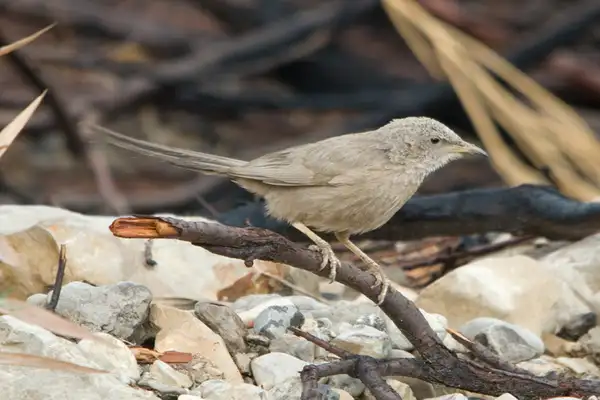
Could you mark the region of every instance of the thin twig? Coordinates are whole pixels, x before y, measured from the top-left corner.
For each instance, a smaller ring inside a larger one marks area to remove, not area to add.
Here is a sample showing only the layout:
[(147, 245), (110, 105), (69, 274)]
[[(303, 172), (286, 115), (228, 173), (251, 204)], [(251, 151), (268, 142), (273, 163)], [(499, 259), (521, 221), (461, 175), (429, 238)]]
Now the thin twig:
[(423, 258), (413, 261), (405, 261), (406, 263), (401, 262), (401, 268), (405, 270), (411, 270), (426, 266), (443, 263), (448, 266), (454, 264), (457, 260), (465, 258), (470, 258), (495, 252), (515, 245), (522, 244), (535, 239), (535, 236), (524, 236), (510, 239), (502, 242), (478, 246), (472, 248), (467, 250), (448, 254), (439, 254), (434, 257)]
[(58, 263), (55, 281), (53, 288), (51, 297), (50, 301), (46, 304), (46, 309), (53, 311), (55, 311), (58, 303), (62, 287), (66, 266), (67, 261), (66, 252), (66, 245), (61, 243), (59, 253)]
[(213, 218), (218, 218), (220, 214), (201, 194), (197, 194), (195, 198), (200, 204), (203, 207), (210, 213)]
[(286, 286), (295, 291), (304, 295), (312, 298), (318, 301), (327, 304), (331, 304), (328, 300), (322, 297), (315, 295), (301, 287), (294, 284), (269, 272), (259, 270), (259, 273), (282, 284), (282, 285)]
[(356, 355), (347, 351), (329, 343), (309, 333), (292, 326), (288, 327), (288, 329), (297, 336), (305, 339), (314, 344), (335, 355), (341, 358), (350, 358)]
[(149, 239), (144, 242), (144, 262), (146, 266), (151, 268), (156, 266), (158, 264), (157, 263), (154, 259), (152, 253), (152, 249), (154, 241), (151, 239)]

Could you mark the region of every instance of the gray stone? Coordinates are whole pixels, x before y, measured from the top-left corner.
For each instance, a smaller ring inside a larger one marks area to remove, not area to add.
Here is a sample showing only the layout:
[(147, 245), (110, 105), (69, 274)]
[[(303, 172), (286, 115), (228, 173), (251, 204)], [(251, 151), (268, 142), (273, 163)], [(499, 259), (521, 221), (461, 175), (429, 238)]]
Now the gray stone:
[(287, 333), (272, 340), (269, 348), (270, 352), (277, 352), (286, 353), (305, 361), (310, 362), (314, 361), (317, 350), (317, 346), (303, 338), (298, 337), (292, 334)]
[(234, 361), (238, 367), (238, 368), (243, 375), (250, 375), (250, 363), (252, 359), (259, 355), (255, 353), (237, 353), (233, 355)]
[(575, 316), (565, 324), (557, 334), (560, 337), (572, 341), (576, 341), (591, 330), (597, 323), (597, 317), (596, 313), (592, 312), (587, 313), (579, 314)]
[(266, 308), (259, 313), (254, 320), (254, 330), (258, 333), (262, 334), (272, 339), (283, 336), (287, 331), (290, 326), (297, 327), (301, 327), (305, 320), (304, 316), (295, 305), (273, 305)]
[(488, 347), (505, 360), (514, 363), (528, 360), (543, 355), (545, 347), (543, 341), (537, 335), (525, 328), (494, 318), (477, 318), (470, 321), (459, 329), (461, 333), (471, 340), (477, 341)]
[[(409, 351), (414, 349), (413, 345), (395, 325), (388, 316), (383, 316), (386, 323), (387, 331), (392, 341), (394, 348)], [(432, 329), (443, 342), (447, 336), (446, 328), (449, 326), (446, 318), (439, 314), (428, 313), (422, 309), (419, 310)]]
[(47, 305), (48, 301), (48, 296), (45, 294), (41, 293), (37, 293), (28, 297), (26, 301), (30, 304), (40, 307), (44, 307)]
[(251, 370), (256, 383), (261, 387), (267, 390), (285, 381), (290, 378), (299, 378), (301, 371), (308, 363), (285, 353), (270, 353), (258, 357), (252, 360), (251, 365)]
[(568, 368), (564, 365), (559, 364), (555, 359), (546, 355), (530, 360), (521, 362), (515, 365), (519, 368), (521, 368), (537, 376), (545, 376), (553, 373), (558, 374), (562, 374), (568, 371)]
[[(100, 286), (96, 287), (82, 282), (71, 282), (63, 287), (56, 309), (56, 313), (76, 323), (84, 326), (94, 332), (105, 332), (121, 339), (127, 339), (131, 337), (135, 329), (143, 323), (148, 317), (149, 307), (152, 300), (152, 294), (145, 286), (129, 282), (120, 282), (116, 284)], [(47, 295), (51, 296), (52, 292)]]
[(507, 257), (491, 255), (471, 262), (450, 272), (422, 290), (416, 301), (417, 306), (431, 312), (440, 314), (447, 318), (450, 327), (458, 327), (475, 318), (490, 317), (498, 318), (528, 329), (536, 335), (540, 335), (544, 332), (554, 332), (574, 315), (589, 312), (589, 308), (560, 277), (558, 272), (563, 270), (565, 259), (556, 265), (558, 271), (549, 271), (543, 263), (522, 255)]
[[(416, 400), (416, 398), (408, 385), (404, 383), (394, 379), (386, 379), (386, 382), (391, 386), (393, 390), (397, 392), (403, 400)], [(366, 389), (362, 399), (369, 400), (377, 400), (368, 389)]]
[(268, 349), (270, 345), (271, 340), (267, 337), (263, 335), (251, 332), (249, 332), (246, 337), (246, 342), (248, 346), (248, 352), (252, 352), (260, 354), (264, 354), (268, 352)]
[(340, 375), (335, 375), (328, 378), (327, 384), (335, 388), (341, 389), (347, 392), (354, 397), (360, 396), (365, 390), (365, 386), (360, 379), (355, 378), (348, 376), (350, 375), (342, 374)]
[(231, 308), (237, 312), (247, 311), (267, 301), (275, 299), (282, 299), (283, 297), (278, 294), (254, 294), (241, 297), (231, 304)]
[(585, 376), (590, 377), (596, 380), (600, 375), (600, 371), (598, 367), (589, 360), (585, 358), (558, 357), (556, 361), (558, 364), (566, 366), (568, 368), (580, 377)]
[[(301, 400), (302, 384), (299, 377), (293, 377), (279, 383), (274, 387), (268, 390), (268, 400)], [(317, 388), (321, 395), (318, 399), (329, 400), (340, 400), (340, 394), (327, 385), (319, 384)]]
[(359, 316), (355, 322), (355, 325), (363, 325), (370, 326), (381, 331), (386, 332), (386, 324), (385, 320), (376, 314), (367, 314), (365, 315)]
[(298, 308), (298, 310), (304, 314), (311, 313), (316, 311), (329, 310), (330, 306), (310, 297), (302, 295), (292, 295), (285, 298), (289, 300)]
[(247, 350), (244, 339), (247, 333), (246, 327), (241, 319), (233, 309), (227, 306), (216, 303), (205, 301), (207, 302), (197, 302), (194, 309), (195, 315), (211, 329), (222, 337), (230, 353), (244, 352)]
[(148, 372), (143, 374), (141, 380), (139, 381), (139, 385), (149, 387), (159, 392), (164, 395), (174, 395), (187, 394), (190, 387), (192, 386), (193, 382), (190, 377), (176, 370), (168, 364), (158, 360), (153, 363)]
[(365, 315), (375, 314), (383, 317), (383, 312), (374, 304), (370, 302), (368, 303), (356, 303), (348, 301), (338, 301), (328, 309), (324, 310), (323, 309), (319, 316), (317, 312), (313, 313), (314, 318), (328, 318), (333, 324), (335, 326), (342, 322), (353, 324), (357, 319)]
[[(50, 399), (71, 400), (93, 400), (116, 399), (147, 400), (160, 400), (153, 393), (139, 389), (135, 389), (124, 383), (120, 374), (92, 374), (65, 372), (57, 370), (38, 368), (27, 368), (9, 365), (0, 365), (0, 387), (4, 388), (2, 398), (11, 399), (46, 400)], [(0, 321), (0, 352), (17, 352), (47, 357), (90, 368), (101, 369), (107, 366), (105, 359), (90, 359), (85, 345), (81, 347), (71, 341), (58, 337), (42, 328), (34, 325), (28, 324), (10, 316), (1, 316)], [(120, 361), (114, 360), (111, 364), (115, 366)], [(97, 346), (104, 347), (109, 345), (98, 343)]]
[(191, 377), (196, 384), (200, 384), (208, 380), (221, 379), (225, 379), (225, 374), (209, 359), (200, 354), (194, 354), (191, 361), (188, 364), (186, 369), (187, 369)]
[(182, 394), (188, 394), (189, 390), (181, 387), (167, 384), (159, 381), (152, 377), (151, 373), (145, 372), (138, 383), (138, 386), (151, 389), (154, 391), (158, 392), (163, 399), (170, 399), (178, 396)]
[(388, 357), (392, 349), (392, 344), (390, 338), (387, 333), (381, 331), (369, 326), (357, 326), (343, 332), (331, 341), (332, 344), (355, 354), (370, 356), (376, 358), (384, 358)]
[(267, 400), (268, 398), (266, 392), (262, 388), (252, 385), (244, 383), (236, 384), (232, 384), (223, 380), (210, 380), (202, 383), (196, 391), (200, 392), (203, 399), (210, 400)]
[(453, 394), (449, 394), (437, 397), (432, 397), (424, 399), (426, 400), (467, 400), (470, 398), (460, 393), (455, 393)]
[(105, 333), (99, 332), (94, 334), (111, 345), (101, 344), (97, 341), (88, 339), (81, 340), (77, 345), (84, 352), (88, 359), (97, 364), (103, 369), (116, 374), (123, 383), (129, 384), (137, 382), (140, 378), (140, 371), (135, 357), (130, 349), (121, 341)]
[(600, 362), (600, 327), (595, 327), (589, 331), (577, 341), (581, 344), (582, 348), (586, 354), (590, 355), (596, 362), (596, 363)]

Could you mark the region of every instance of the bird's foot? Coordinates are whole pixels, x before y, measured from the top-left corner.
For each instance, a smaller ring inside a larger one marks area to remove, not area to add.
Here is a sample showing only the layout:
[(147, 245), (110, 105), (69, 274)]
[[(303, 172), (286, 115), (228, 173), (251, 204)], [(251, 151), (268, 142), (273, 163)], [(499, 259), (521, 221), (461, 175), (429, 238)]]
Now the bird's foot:
[(367, 264), (369, 272), (373, 274), (376, 280), (374, 284), (370, 287), (375, 288), (381, 285), (381, 290), (378, 296), (378, 300), (377, 305), (381, 305), (385, 299), (390, 286), (390, 282), (384, 273), (381, 267), (377, 263), (373, 262)]
[(337, 270), (341, 265), (340, 261), (335, 254), (333, 250), (330, 245), (324, 246), (320, 246), (315, 244), (308, 247), (311, 249), (316, 250), (320, 252), (322, 256), (322, 261), (319, 270), (323, 270), (328, 264), (330, 267), (330, 274), (329, 272), (330, 283), (334, 283), (337, 271)]

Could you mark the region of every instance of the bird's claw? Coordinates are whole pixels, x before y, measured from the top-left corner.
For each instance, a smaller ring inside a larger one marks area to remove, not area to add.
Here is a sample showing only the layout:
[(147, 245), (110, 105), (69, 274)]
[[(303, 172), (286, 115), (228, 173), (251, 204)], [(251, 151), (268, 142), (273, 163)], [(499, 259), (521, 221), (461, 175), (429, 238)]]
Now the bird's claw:
[(378, 296), (378, 300), (377, 305), (380, 306), (383, 302), (384, 301), (390, 286), (389, 280), (379, 271), (378, 271), (374, 273), (376, 280), (375, 284), (370, 287), (372, 288), (376, 288), (377, 286), (381, 286), (381, 290)]
[(375, 283), (370, 287), (373, 289), (381, 285), (381, 290), (378, 296), (378, 300), (377, 305), (380, 306), (384, 301), (390, 286), (390, 282), (381, 269), (380, 265), (374, 264), (371, 265), (369, 262), (369, 269), (375, 277)]
[(329, 264), (330, 268), (330, 274), (329, 272), (330, 283), (334, 283), (336, 276), (337, 268), (341, 267), (341, 263), (335, 254), (332, 248), (323, 246), (323, 247), (316, 245), (311, 245), (310, 248), (316, 250), (320, 252), (322, 256), (322, 261), (319, 270), (324, 270)]

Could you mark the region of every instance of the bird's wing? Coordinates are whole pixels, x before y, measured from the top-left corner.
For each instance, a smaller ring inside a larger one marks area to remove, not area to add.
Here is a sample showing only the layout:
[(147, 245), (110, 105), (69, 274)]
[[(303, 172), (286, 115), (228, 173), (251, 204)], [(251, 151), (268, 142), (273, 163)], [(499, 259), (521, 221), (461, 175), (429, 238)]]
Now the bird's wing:
[(299, 148), (297, 147), (267, 154), (263, 156), (253, 160), (242, 166), (230, 169), (229, 173), (231, 176), (261, 181), (267, 184), (278, 186), (314, 186), (327, 185), (327, 182), (333, 178), (333, 176), (322, 174), (309, 168), (305, 165), (304, 160), (306, 153)]
[(324, 140), (320, 142), (303, 145), (268, 154), (253, 160), (242, 166), (233, 168), (228, 171), (231, 176), (262, 181), (267, 184), (279, 186), (333, 186), (351, 184), (354, 180), (351, 175), (355, 175), (357, 171), (371, 168), (375, 164), (383, 160), (381, 146), (371, 138), (365, 141), (364, 136), (344, 135)]

